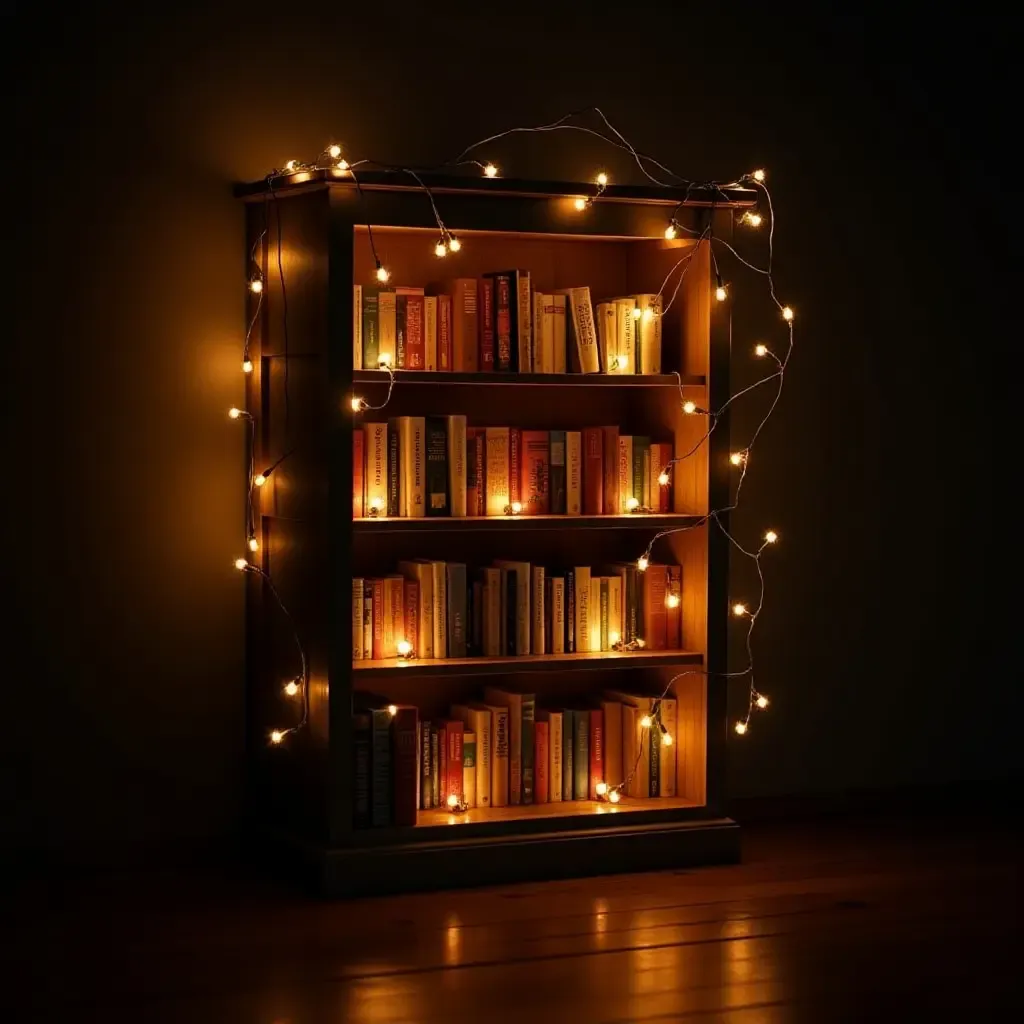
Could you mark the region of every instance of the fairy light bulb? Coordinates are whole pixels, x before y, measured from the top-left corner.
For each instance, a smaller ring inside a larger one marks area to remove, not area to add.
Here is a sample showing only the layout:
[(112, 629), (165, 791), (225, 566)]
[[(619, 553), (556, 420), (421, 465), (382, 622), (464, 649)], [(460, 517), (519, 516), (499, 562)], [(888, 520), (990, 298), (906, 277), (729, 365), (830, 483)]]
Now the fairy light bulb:
[(648, 307), (642, 310), (641, 319), (645, 322), (652, 320), (655, 314), (652, 308)]
[(574, 201), (574, 208), (578, 211), (582, 211), (586, 208), (587, 202), (585, 198), (581, 197), (577, 197)]
[(635, 642), (638, 648), (641, 649), (645, 648), (646, 644), (645, 640), (642, 638), (636, 638)]
[(331, 158), (337, 160), (341, 155), (342, 150), (340, 146), (336, 144), (332, 144), (328, 149), (328, 153)]
[(381, 354), (378, 359), (378, 367), (384, 369), (390, 368), (391, 360), (391, 354), (386, 352)]
[(759, 183), (763, 183), (766, 177), (766, 173), (764, 169), (758, 168), (752, 172), (752, 176), (755, 181)]
[(447, 255), (448, 250), (446, 245), (443, 241), (439, 241), (435, 247), (435, 257), (442, 258)]
[(448, 245), (451, 252), (456, 252), (460, 251), (461, 247), (461, 242), (458, 238), (454, 237), (450, 237)]
[(674, 741), (672, 735), (666, 731), (662, 733), (661, 740), (662, 745), (667, 746), (672, 746)]
[(387, 710), (390, 717), (394, 717), (397, 715), (398, 707), (392, 703), (387, 706)]
[(242, 363), (242, 371), (247, 374), (252, 373), (253, 369), (253, 364), (251, 360), (246, 359)]
[(793, 320), (794, 316), (794, 312), (791, 307), (785, 306), (782, 310), (782, 318), (788, 322)]
[(652, 725), (653, 721), (650, 715), (643, 715), (640, 721), (640, 726), (645, 729), (649, 729)]
[(734, 452), (729, 456), (730, 462), (733, 466), (739, 466), (743, 464), (745, 457), (743, 452)]
[(235, 568), (239, 571), (243, 571), (247, 568), (249, 564), (246, 559), (242, 558), (237, 558), (234, 563)]
[(376, 277), (379, 282), (386, 283), (389, 279), (389, 272), (378, 261), (376, 272)]
[(769, 704), (769, 700), (765, 695), (759, 694), (755, 702), (756, 706), (760, 709), (763, 710), (767, 708)]
[(632, 311), (632, 315), (633, 319), (639, 320), (643, 314), (643, 310), (638, 307), (634, 307)]
[(281, 744), (284, 738), (284, 734), (282, 731), (275, 729), (270, 734), (270, 742), (275, 745)]
[(265, 485), (267, 477), (264, 473), (258, 473), (254, 478), (253, 482), (256, 487), (261, 487)]
[(229, 418), (234, 419), (238, 419), (241, 415), (241, 410), (236, 407), (231, 407), (228, 412)]
[(283, 689), (286, 696), (293, 697), (299, 693), (299, 685), (294, 679), (285, 684)]
[(746, 723), (742, 721), (737, 721), (734, 726), (735, 732), (739, 735), (744, 735), (747, 731), (748, 727)]
[(604, 172), (599, 172), (596, 177), (596, 181), (599, 186), (604, 187), (608, 184), (608, 175)]
[(760, 214), (749, 210), (743, 217), (744, 224), (745, 223), (751, 227), (756, 228), (760, 226), (762, 222), (762, 218)]
[(250, 551), (254, 553), (259, 550), (259, 541), (255, 536), (251, 536), (248, 540), (248, 546)]
[(397, 650), (399, 656), (404, 658), (409, 656), (412, 651), (412, 644), (407, 640), (399, 640), (396, 646)]
[(625, 505), (627, 511), (634, 511), (639, 507), (640, 503), (638, 499), (634, 496), (631, 496), (626, 500)]
[(297, 166), (297, 161), (293, 159), (288, 161), (287, 161), (284, 168), (287, 172), (291, 172), (295, 170)]
[(619, 802), (621, 798), (620, 794), (618, 790), (612, 790), (608, 795), (609, 802), (614, 804)]
[(666, 596), (666, 607), (673, 609), (678, 608), (680, 604), (680, 597), (675, 594), (670, 594)]
[(498, 168), (492, 163), (488, 162), (483, 170), (484, 175), (489, 178), (495, 178), (498, 174)]
[(458, 808), (459, 803), (459, 799), (457, 794), (452, 793), (447, 796), (447, 806), (452, 809)]
[(747, 606), (742, 603), (735, 603), (732, 607), (733, 615), (739, 617), (745, 615), (747, 612)]
[(522, 506), (521, 502), (517, 501), (513, 501), (511, 504), (511, 510), (513, 515), (519, 515), (522, 511)]
[(718, 285), (715, 292), (715, 296), (716, 300), (720, 302), (724, 301), (727, 297), (727, 293), (726, 288), (722, 285)]
[(350, 401), (352, 411), (357, 412), (361, 411), (363, 404), (363, 399), (359, 397), (353, 397)]
[(336, 165), (336, 170), (343, 172), (349, 170), (349, 164), (346, 159), (341, 159)]
[(254, 278), (249, 283), (249, 290), (255, 294), (260, 294), (263, 289), (263, 281), (259, 278)]
[(755, 346), (754, 353), (757, 357), (763, 357), (767, 354), (768, 350), (766, 344), (760, 343)]
[(649, 566), (649, 559), (645, 556), (641, 556), (637, 561), (637, 568), (639, 572), (645, 572)]
[(619, 632), (614, 630), (610, 630), (608, 635), (609, 643), (613, 646), (619, 642), (621, 638)]
[(775, 544), (778, 540), (778, 535), (776, 531), (770, 529), (764, 534), (764, 539), (767, 544)]
[(677, 234), (677, 230), (674, 224), (671, 224), (665, 229), (664, 236), (666, 240), (672, 240), (676, 238)]
[(371, 499), (370, 505), (371, 509), (380, 512), (384, 507), (384, 503), (383, 499), (378, 496)]
[(608, 792), (608, 786), (604, 781), (596, 783), (595, 787), (595, 791), (598, 796), (601, 797), (605, 796)]
[(624, 370), (626, 366), (626, 361), (625, 357), (619, 356), (613, 356), (610, 360), (610, 364), (609, 368), (613, 371)]
[(694, 402), (690, 400), (683, 403), (682, 410), (684, 414), (691, 415), (695, 413), (697, 408)]
[(668, 472), (663, 471), (658, 475), (657, 481), (660, 486), (667, 486), (670, 482), (670, 478)]

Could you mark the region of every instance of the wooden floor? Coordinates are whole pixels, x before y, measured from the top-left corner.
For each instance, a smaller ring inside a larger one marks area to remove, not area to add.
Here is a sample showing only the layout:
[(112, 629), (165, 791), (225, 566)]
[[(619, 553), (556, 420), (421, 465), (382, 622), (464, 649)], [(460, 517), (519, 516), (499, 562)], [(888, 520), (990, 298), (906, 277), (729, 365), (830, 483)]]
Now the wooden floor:
[(58, 888), (25, 883), (13, 915), (4, 911), (14, 937), (6, 942), (6, 1019), (146, 1024), (317, 1024), (322, 1021), (461, 1024), (714, 1021), (737, 1024), (890, 1020), (971, 1021), (1003, 1019), (1002, 1011), (1020, 1002), (1016, 986), (1019, 842), (993, 824), (950, 817), (945, 823), (851, 823), (796, 828), (758, 827), (747, 831), (742, 866), (329, 904), (306, 901), (287, 889), (252, 880), (170, 875), (108, 879)]

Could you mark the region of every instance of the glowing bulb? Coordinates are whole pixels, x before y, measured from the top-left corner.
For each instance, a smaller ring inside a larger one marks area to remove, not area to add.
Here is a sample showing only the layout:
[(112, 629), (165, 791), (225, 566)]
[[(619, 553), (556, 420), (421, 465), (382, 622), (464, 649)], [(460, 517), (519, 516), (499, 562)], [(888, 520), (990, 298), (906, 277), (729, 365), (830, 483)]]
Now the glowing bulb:
[(734, 615), (738, 617), (743, 615), (747, 613), (747, 608), (745, 604), (741, 603), (737, 603), (732, 606), (732, 611)]
[(412, 650), (412, 644), (407, 640), (400, 640), (397, 644), (397, 651), (399, 656), (404, 658), (411, 654)]
[(765, 542), (769, 544), (773, 544), (777, 542), (778, 538), (777, 532), (773, 530), (769, 530), (765, 533), (764, 538)]
[(651, 726), (653, 721), (650, 715), (643, 715), (640, 721), (640, 726), (645, 729), (649, 729)]
[(492, 163), (488, 163), (483, 170), (486, 177), (493, 178), (498, 175), (498, 168)]
[(228, 412), (229, 418), (234, 419), (239, 418), (241, 414), (241, 410), (236, 407), (231, 407)]
[(747, 731), (747, 724), (741, 721), (737, 721), (735, 724), (735, 732), (740, 735), (744, 735)]
[(625, 502), (625, 506), (628, 511), (633, 511), (639, 507), (640, 503), (638, 499), (634, 496), (630, 496)]
[(633, 312), (632, 310), (632, 315), (634, 319), (640, 319), (644, 312), (638, 307), (634, 307)]
[(253, 364), (251, 360), (245, 359), (242, 364), (242, 368), (243, 372), (247, 374), (253, 372)]
[(389, 716), (394, 717), (397, 715), (398, 707), (393, 704), (387, 705), (387, 709)]
[(673, 743), (673, 738), (670, 733), (664, 732), (661, 737), (661, 741), (664, 746), (671, 746)]
[(616, 644), (620, 641), (620, 634), (614, 630), (610, 630), (608, 636), (610, 645), (614, 646)]
[(342, 150), (340, 146), (336, 144), (332, 144), (328, 149), (328, 153), (331, 158), (337, 160), (341, 155)]
[(743, 464), (744, 460), (744, 453), (740, 452), (735, 452), (730, 455), (730, 463), (734, 466), (739, 466)]
[(608, 798), (611, 803), (618, 803), (621, 798), (620, 794), (618, 790), (613, 790), (608, 794)]
[(768, 351), (767, 346), (762, 343), (760, 343), (755, 346), (754, 352), (757, 357), (764, 357)]
[(391, 360), (391, 354), (386, 352), (380, 355), (378, 359), (378, 368), (386, 368), (390, 366)]
[(270, 734), (270, 740), (272, 744), (279, 745), (283, 741), (284, 735), (282, 731), (275, 729)]
[(379, 511), (384, 508), (384, 503), (383, 499), (378, 496), (371, 499), (370, 506), (373, 510)]
[(752, 172), (752, 176), (754, 180), (760, 183), (764, 182), (766, 176), (766, 172), (762, 169), (758, 168)]
[(237, 558), (234, 563), (235, 568), (240, 571), (244, 571), (248, 566), (249, 564), (246, 559), (242, 558)]
[(389, 273), (385, 267), (379, 265), (377, 268), (376, 273), (377, 280), (382, 283), (386, 283), (389, 278)]
[(762, 222), (762, 218), (760, 214), (755, 212), (747, 212), (743, 219), (750, 226), (756, 228), (760, 226)]
[(296, 696), (299, 692), (299, 685), (294, 679), (284, 685), (284, 692), (287, 696), (292, 697)]
[(727, 292), (724, 286), (719, 285), (716, 289), (715, 293), (715, 297), (717, 301), (724, 301), (727, 297)]
[(261, 279), (255, 278), (249, 282), (249, 289), (252, 293), (257, 294), (261, 293), (263, 289), (263, 283)]
[(455, 237), (449, 237), (449, 248), (451, 252), (458, 252), (461, 248), (461, 243), (459, 239)]
[(435, 247), (435, 255), (439, 258), (447, 256), (447, 247), (443, 241), (439, 241)]
[(518, 501), (513, 501), (511, 504), (511, 510), (513, 515), (517, 515), (521, 513), (522, 509), (522, 504)]
[(586, 199), (581, 197), (577, 197), (574, 201), (574, 208), (578, 211), (583, 211), (586, 207), (587, 203)]
[(248, 542), (248, 546), (250, 551), (256, 553), (259, 549), (259, 543), (256, 537), (254, 536), (249, 538)]
[(351, 407), (354, 412), (358, 412), (362, 409), (363, 401), (360, 397), (353, 397), (350, 402)]
[(672, 610), (680, 606), (680, 597), (675, 594), (670, 594), (666, 596), (666, 606)]
[(635, 642), (638, 648), (643, 649), (645, 646), (645, 640), (641, 638), (637, 638)]
[(782, 310), (782, 315), (784, 320), (788, 321), (792, 321), (794, 317), (794, 312), (791, 307), (785, 306)]
[(337, 163), (336, 168), (339, 171), (344, 172), (348, 170), (350, 165), (344, 158)]
[(595, 786), (595, 791), (598, 796), (605, 796), (608, 791), (608, 785), (604, 782), (598, 782)]
[(288, 161), (285, 165), (285, 170), (289, 172), (294, 171), (297, 166), (297, 161), (293, 159)]
[(670, 478), (668, 472), (662, 471), (658, 477), (658, 484), (661, 486), (667, 486), (670, 482)]
[(642, 319), (646, 322), (651, 320), (654, 316), (654, 311), (649, 307), (642, 310)]
[(677, 231), (674, 225), (675, 224), (671, 224), (665, 229), (664, 236), (666, 240), (671, 240), (676, 239)]
[(259, 472), (254, 478), (253, 483), (258, 487), (262, 487), (266, 482), (267, 478), (265, 474)]
[(767, 708), (769, 704), (769, 700), (766, 696), (762, 695), (758, 695), (756, 699), (755, 703), (758, 708), (763, 710)]
[(682, 405), (682, 410), (685, 414), (690, 415), (695, 413), (697, 407), (693, 401), (688, 400)]
[(603, 187), (608, 184), (608, 175), (604, 172), (600, 172), (596, 177), (596, 181), (599, 186)]
[(458, 807), (459, 801), (458, 794), (452, 793), (447, 796), (447, 803), (448, 807), (454, 809)]
[(637, 561), (637, 565), (638, 571), (642, 572), (646, 571), (649, 565), (649, 559), (645, 556), (641, 556)]
[(614, 371), (624, 369), (626, 365), (626, 358), (619, 356), (613, 356), (610, 361), (610, 370)]

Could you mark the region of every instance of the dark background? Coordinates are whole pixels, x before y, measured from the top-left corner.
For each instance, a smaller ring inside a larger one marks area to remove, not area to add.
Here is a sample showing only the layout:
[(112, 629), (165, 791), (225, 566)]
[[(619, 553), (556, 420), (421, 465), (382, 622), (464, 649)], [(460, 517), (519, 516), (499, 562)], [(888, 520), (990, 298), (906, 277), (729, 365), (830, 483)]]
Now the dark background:
[[(14, 147), (5, 169), (14, 336), (7, 349), (9, 580), (3, 828), (12, 850), (98, 858), (229, 838), (239, 825), (243, 787), (242, 586), (230, 563), (239, 550), (241, 434), (224, 415), (242, 397), (243, 215), (229, 185), (341, 140), (348, 156), (428, 165), (508, 126), (539, 124), (596, 103), (634, 143), (690, 177), (728, 177), (760, 165), (769, 168), (779, 219), (776, 254), (779, 293), (798, 310), (797, 347), (784, 400), (764, 436), (734, 525), (749, 537), (772, 524), (784, 540), (768, 563), (768, 603), (757, 637), (759, 685), (774, 701), (745, 739), (730, 741), (730, 791), (737, 796), (779, 796), (968, 781), (1010, 777), (1016, 683), (1000, 609), (1011, 572), (1013, 520), (999, 504), (1018, 453), (999, 423), (1001, 363), (1020, 327), (1008, 325), (1010, 249), (1004, 224), (1019, 218), (1000, 151), (1008, 148), (1010, 30), (963, 20), (791, 17), (767, 6), (728, 16), (705, 4), (631, 5), (464, 5), (311, 9), (230, 4), (196, 11), (187, 3), (147, 11), (4, 14)], [(546, 135), (490, 146), (486, 153), (514, 175), (587, 180), (603, 165), (617, 182), (631, 177), (628, 162), (577, 137)], [(737, 324), (737, 386), (754, 379), (748, 346), (772, 319)], [(737, 437), (756, 422), (756, 400), (735, 418)], [(759, 284), (729, 270), (737, 289)]]

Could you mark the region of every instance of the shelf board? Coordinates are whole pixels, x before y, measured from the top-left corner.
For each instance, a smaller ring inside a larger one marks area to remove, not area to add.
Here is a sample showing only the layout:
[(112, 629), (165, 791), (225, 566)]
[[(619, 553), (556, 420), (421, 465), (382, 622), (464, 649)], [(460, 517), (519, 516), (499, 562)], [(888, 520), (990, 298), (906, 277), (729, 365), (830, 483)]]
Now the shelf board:
[(596, 669), (626, 669), (681, 664), (702, 664), (702, 653), (690, 651), (660, 651), (610, 652), (575, 654), (510, 656), (506, 657), (429, 659), (406, 661), (399, 659), (353, 661), (352, 673), (355, 680), (381, 679), (386, 676), (479, 676), (548, 671), (588, 671)]
[[(584, 816), (629, 814), (638, 812), (669, 811), (700, 806), (694, 802), (682, 797), (663, 797), (652, 799), (623, 798), (618, 804), (591, 800), (578, 800), (549, 803), (472, 809), (461, 814), (456, 814), (443, 809), (421, 811), (417, 813), (417, 828), (426, 828), (439, 826), (460, 826), (525, 820), (578, 818)], [(552, 827), (557, 827), (557, 821), (548, 821)]]
[[(571, 387), (678, 387), (680, 382), (687, 387), (704, 387), (707, 383), (704, 375), (646, 374), (548, 374), (526, 373), (460, 373), (433, 371), (398, 370), (394, 371), (397, 385), (465, 385)], [(388, 376), (384, 370), (355, 370), (352, 383), (388, 384)]]
[(518, 531), (532, 531), (568, 528), (577, 529), (661, 529), (699, 525), (705, 517), (682, 514), (630, 514), (626, 515), (579, 516), (547, 515), (468, 517), (373, 517), (355, 518), (352, 523), (355, 533), (435, 532), (442, 533), (472, 531), (505, 532), (510, 529)]

